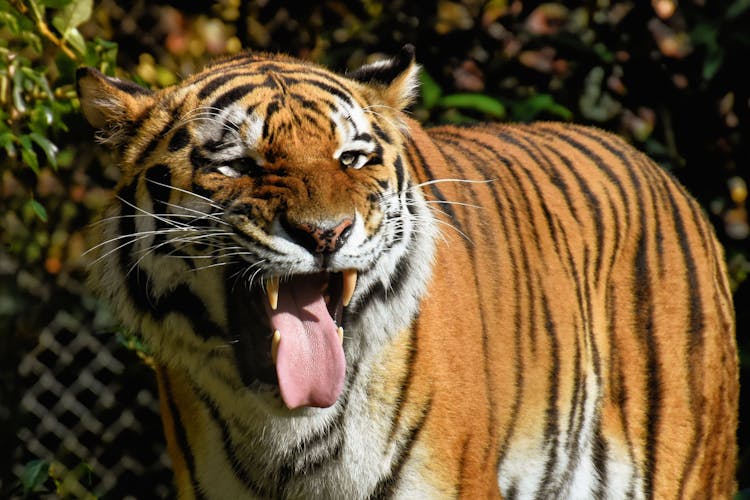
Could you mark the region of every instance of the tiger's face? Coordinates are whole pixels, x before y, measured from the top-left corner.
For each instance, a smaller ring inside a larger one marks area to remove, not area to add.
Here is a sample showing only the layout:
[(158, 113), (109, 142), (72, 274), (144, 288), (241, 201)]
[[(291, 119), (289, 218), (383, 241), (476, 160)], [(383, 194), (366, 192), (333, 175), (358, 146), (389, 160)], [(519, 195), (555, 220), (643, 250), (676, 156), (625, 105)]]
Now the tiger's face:
[[(378, 337), (377, 331), (396, 331), (411, 318), (424, 276), (404, 277), (416, 253), (430, 260), (429, 231), (418, 227), (430, 218), (409, 177), (405, 127), (401, 111), (411, 98), (417, 71), (408, 47), (398, 58), (364, 67), (346, 79), (307, 63), (276, 56), (246, 56), (217, 63), (178, 86), (156, 93), (86, 70), (78, 76), (83, 112), (109, 141), (120, 146), (123, 177), (118, 190), (119, 198), (110, 210), (109, 237), (102, 244), (104, 259), (92, 274), (98, 288), (113, 300), (133, 328), (141, 330), (161, 362), (181, 364), (189, 373), (216, 362), (216, 344), (231, 346), (233, 367), (245, 386), (262, 392), (278, 390), (287, 408), (332, 406), (345, 386), (347, 360), (357, 359)], [(191, 328), (183, 328), (168, 316), (190, 315), (191, 294), (210, 306), (203, 313), (208, 321), (189, 321)], [(176, 289), (189, 298), (171, 305)], [(216, 373), (233, 373), (232, 368), (217, 365)], [(368, 339), (357, 331), (375, 331)], [(110, 283), (114, 277), (125, 286)]]

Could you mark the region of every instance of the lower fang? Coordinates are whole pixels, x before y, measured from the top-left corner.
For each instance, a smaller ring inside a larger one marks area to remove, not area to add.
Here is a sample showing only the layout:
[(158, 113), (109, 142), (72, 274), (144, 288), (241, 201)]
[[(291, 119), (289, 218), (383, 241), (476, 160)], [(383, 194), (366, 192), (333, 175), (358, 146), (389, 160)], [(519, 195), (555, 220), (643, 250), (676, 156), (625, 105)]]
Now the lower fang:
[(344, 332), (343, 327), (338, 327), (337, 332), (339, 338), (341, 343), (343, 344)]
[(271, 350), (271, 355), (274, 365), (276, 362), (278, 352), (278, 348), (280, 341), (281, 336), (279, 330), (275, 330), (273, 336)]

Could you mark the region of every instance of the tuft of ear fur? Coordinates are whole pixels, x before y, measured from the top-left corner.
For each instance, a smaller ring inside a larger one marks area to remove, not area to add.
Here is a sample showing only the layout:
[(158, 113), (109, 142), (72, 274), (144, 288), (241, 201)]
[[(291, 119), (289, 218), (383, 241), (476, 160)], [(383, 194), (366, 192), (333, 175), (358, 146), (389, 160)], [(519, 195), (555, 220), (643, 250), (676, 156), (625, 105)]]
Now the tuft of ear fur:
[(83, 114), (89, 123), (94, 127), (101, 130), (100, 137), (107, 142), (118, 142), (120, 135), (128, 135), (128, 130), (141, 115), (154, 104), (153, 92), (133, 82), (106, 76), (94, 68), (83, 67), (76, 70), (77, 90)]
[(409, 44), (403, 46), (399, 54), (392, 58), (365, 65), (346, 75), (352, 79), (367, 84), (382, 87), (385, 99), (390, 105), (402, 110), (410, 105), (416, 97), (419, 86), (419, 66), (415, 61), (415, 49), (413, 45)]

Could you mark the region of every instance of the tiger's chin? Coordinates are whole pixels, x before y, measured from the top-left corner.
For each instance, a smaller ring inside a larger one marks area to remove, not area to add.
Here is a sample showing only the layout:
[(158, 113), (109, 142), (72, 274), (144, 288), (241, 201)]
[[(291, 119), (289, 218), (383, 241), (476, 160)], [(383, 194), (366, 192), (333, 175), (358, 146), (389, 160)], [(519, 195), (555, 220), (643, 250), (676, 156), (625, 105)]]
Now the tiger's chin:
[(280, 398), (288, 410), (309, 407), (327, 408), (335, 404), (343, 390), (346, 368), (343, 344), (345, 307), (351, 300), (356, 284), (357, 271), (347, 270), (342, 272), (325, 272), (266, 278), (263, 283), (251, 287), (236, 285), (229, 295), (229, 322), (237, 368), (244, 384), (250, 389)]

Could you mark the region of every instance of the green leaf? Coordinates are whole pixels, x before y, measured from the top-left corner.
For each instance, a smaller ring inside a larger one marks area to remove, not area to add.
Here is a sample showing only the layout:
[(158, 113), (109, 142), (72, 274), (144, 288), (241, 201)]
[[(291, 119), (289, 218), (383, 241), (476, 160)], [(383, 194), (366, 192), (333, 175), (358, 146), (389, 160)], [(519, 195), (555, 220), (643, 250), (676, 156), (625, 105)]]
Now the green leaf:
[(148, 347), (142, 341), (137, 335), (123, 329), (117, 332), (116, 338), (119, 343), (129, 349), (136, 352), (141, 353), (145, 355), (150, 355)]
[(28, 3), (34, 13), (35, 18), (38, 20), (43, 20), (44, 18), (45, 6), (40, 3), (39, 0), (29, 0)]
[(506, 114), (505, 106), (498, 100), (483, 94), (461, 93), (443, 96), (437, 103), (442, 107), (450, 107), (476, 111), (498, 118), (503, 118)]
[(32, 198), (29, 202), (32, 209), (39, 219), (43, 222), (47, 222), (48, 218), (46, 210), (40, 203), (33, 199)]
[[(44, 460), (33, 460), (26, 464), (21, 477), (21, 482), (25, 496), (33, 492), (49, 478), (49, 469), (50, 465), (48, 461)], [(43, 212), (44, 208), (39, 205)], [(33, 199), (32, 203), (36, 203)]]
[(67, 40), (77, 53), (82, 55), (86, 53), (86, 43), (80, 31), (76, 28), (71, 28), (68, 33)]
[(16, 152), (14, 142), (14, 136), (12, 132), (7, 130), (0, 132), (0, 148), (4, 148), (9, 157), (15, 157)]
[[(74, 0), (64, 7), (57, 15), (53, 17), (52, 24), (62, 35), (64, 40), (68, 40), (72, 30), (90, 18), (92, 11), (93, 0)], [(85, 52), (85, 50), (80, 53)]]
[(715, 50), (709, 50), (703, 65), (702, 72), (702, 76), (705, 81), (711, 81), (721, 67), (724, 61), (724, 51), (719, 47)]
[(426, 71), (422, 70), (420, 73), (421, 94), (424, 107), (429, 110), (436, 105), (442, 94), (442, 90), (437, 83)]
[(35, 70), (29, 67), (22, 67), (21, 71), (26, 78), (37, 85), (39, 87), (47, 94), (48, 99), (53, 100), (54, 96), (50, 88), (46, 78), (45, 74), (39, 70)]
[(97, 37), (94, 41), (90, 41), (86, 43), (87, 49), (84, 61), (86, 65), (96, 67), (107, 76), (114, 76), (115, 72), (118, 46), (117, 43), (104, 40)]
[(38, 54), (41, 54), (43, 50), (42, 41), (40, 37), (37, 34), (30, 31), (25, 31), (25, 30), (20, 33), (20, 37)]
[[(23, 95), (24, 89), (24, 75), (22, 71), (18, 71), (17, 64), (12, 79), (13, 84), (12, 87), (12, 92), (13, 104), (18, 112), (23, 113), (27, 110)], [(16, 64), (16, 61), (12, 62)]]
[(513, 115), (516, 120), (528, 122), (534, 119), (540, 114), (545, 113), (566, 120), (572, 120), (573, 114), (570, 110), (555, 102), (553, 97), (548, 94), (537, 94), (519, 102), (513, 104), (512, 109)]
[(725, 15), (727, 19), (732, 19), (738, 17), (744, 13), (750, 6), (750, 0), (737, 0), (729, 6), (726, 11)]
[(40, 2), (44, 5), (48, 7), (55, 8), (60, 8), (64, 7), (72, 2), (74, 0), (40, 0)]
[(17, 35), (19, 32), (19, 28), (18, 23), (15, 16), (8, 12), (2, 11), (0, 14), (0, 25), (7, 27), (12, 34)]
[(53, 168), (57, 169), (57, 156), (58, 150), (57, 146), (45, 137), (33, 131), (29, 136), (33, 142), (34, 142), (43, 150), (48, 161)]
[(39, 165), (37, 155), (33, 148), (33, 146), (30, 137), (27, 135), (22, 135), (19, 139), (21, 145), (21, 149), (22, 161), (28, 166), (36, 173), (39, 174)]

